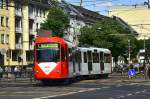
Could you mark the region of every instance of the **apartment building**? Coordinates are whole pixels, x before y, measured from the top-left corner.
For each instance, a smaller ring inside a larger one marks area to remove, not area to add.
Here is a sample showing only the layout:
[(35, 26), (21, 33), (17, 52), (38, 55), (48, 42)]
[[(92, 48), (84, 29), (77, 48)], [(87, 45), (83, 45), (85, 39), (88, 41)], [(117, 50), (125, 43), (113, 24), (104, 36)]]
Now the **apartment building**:
[(8, 1), (9, 0), (0, 0), (0, 66), (3, 66), (6, 62), (6, 60), (5, 60), (7, 56), (6, 53), (9, 47), (10, 41), (10, 28), (9, 30), (10, 26), (9, 23), (10, 18), (9, 14)]
[(150, 24), (150, 9), (146, 6), (148, 5), (134, 5), (132, 6), (118, 6), (110, 7), (109, 11), (108, 16), (113, 17), (114, 17), (114, 16), (119, 18), (125, 22), (130, 26), (138, 33), (138, 37), (136, 38), (141, 39), (145, 39), (150, 38), (150, 30), (149, 32)]
[[(48, 13), (49, 6), (48, 0), (38, 0), (40, 1), (34, 0), (27, 0), (29, 1), (28, 4), (24, 4), (19, 1), (21, 0), (11, 0), (11, 2), (9, 2), (9, 0), (0, 0), (0, 20), (1, 21), (0, 28), (0, 52), (0, 62), (2, 66), (18, 66), (16, 65), (25, 66), (33, 63), (33, 48), (34, 40), (36, 36), (38, 28), (39, 30), (40, 28), (40, 24), (46, 20), (46, 17)], [(2, 3), (1, 3), (2, 1), (4, 2)]]

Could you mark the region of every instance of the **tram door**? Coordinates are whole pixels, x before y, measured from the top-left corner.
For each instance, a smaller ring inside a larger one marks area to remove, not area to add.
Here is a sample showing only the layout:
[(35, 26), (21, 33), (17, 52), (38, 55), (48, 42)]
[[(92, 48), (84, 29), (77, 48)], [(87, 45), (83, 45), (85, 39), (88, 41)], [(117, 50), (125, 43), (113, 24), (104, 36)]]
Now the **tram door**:
[(100, 65), (101, 73), (104, 69), (104, 53), (102, 52), (100, 52)]
[(88, 58), (88, 68), (89, 74), (92, 70), (92, 52), (90, 51), (87, 52)]

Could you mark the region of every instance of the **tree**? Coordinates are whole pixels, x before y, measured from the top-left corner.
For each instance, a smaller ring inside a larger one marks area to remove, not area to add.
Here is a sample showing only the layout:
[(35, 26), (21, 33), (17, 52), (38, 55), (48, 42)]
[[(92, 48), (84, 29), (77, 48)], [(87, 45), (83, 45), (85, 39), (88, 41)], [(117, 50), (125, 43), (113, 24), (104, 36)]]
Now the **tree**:
[(129, 30), (126, 29), (119, 23), (117, 21), (110, 18), (104, 18), (104, 19), (99, 21), (93, 25), (94, 26), (88, 27), (86, 26), (81, 29), (81, 36), (79, 38), (79, 42), (82, 44), (88, 44), (93, 46), (105, 48), (109, 48), (112, 52), (112, 54), (115, 58), (116, 61), (117, 59), (117, 57), (121, 55), (121, 56), (128, 57), (128, 40), (131, 40), (131, 43), (132, 49), (136, 48), (135, 42), (137, 42), (135, 36), (131, 34)]
[(63, 35), (64, 30), (69, 26), (69, 17), (61, 8), (57, 7), (51, 7), (49, 10), (48, 17), (47, 15), (47, 20), (43, 23), (41, 25), (41, 29), (48, 30), (52, 30), (53, 34), (52, 32), (53, 35), (62, 37)]

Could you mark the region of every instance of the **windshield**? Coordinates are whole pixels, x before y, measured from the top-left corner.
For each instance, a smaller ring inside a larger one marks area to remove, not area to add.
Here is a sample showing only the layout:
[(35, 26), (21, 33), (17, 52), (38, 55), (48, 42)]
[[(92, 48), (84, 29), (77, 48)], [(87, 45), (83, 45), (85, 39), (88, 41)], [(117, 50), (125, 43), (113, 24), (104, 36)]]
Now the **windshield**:
[(48, 44), (50, 43), (46, 43), (42, 44), (37, 44), (36, 47), (36, 61), (39, 62), (58, 62), (60, 59), (60, 55), (59, 44), (54, 43)]

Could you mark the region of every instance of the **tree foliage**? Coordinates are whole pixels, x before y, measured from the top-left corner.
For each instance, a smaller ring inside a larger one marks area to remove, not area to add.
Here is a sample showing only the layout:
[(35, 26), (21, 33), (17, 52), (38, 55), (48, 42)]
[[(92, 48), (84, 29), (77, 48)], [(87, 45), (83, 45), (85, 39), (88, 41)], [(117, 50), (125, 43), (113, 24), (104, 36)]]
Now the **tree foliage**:
[(41, 28), (47, 30), (52, 30), (53, 34), (53, 35), (62, 36), (63, 36), (63, 33), (65, 29), (69, 26), (69, 17), (61, 8), (57, 7), (51, 7), (49, 10), (48, 17), (47, 15), (47, 20), (43, 23), (41, 24)]
[(98, 47), (104, 48), (108, 48), (112, 51), (112, 55), (116, 58), (114, 59), (117, 60), (117, 57), (121, 55), (121, 56), (128, 57), (128, 53), (129, 45), (128, 41), (130, 40), (131, 47), (132, 51), (134, 50), (133, 54), (133, 58), (137, 52), (137, 50), (135, 50), (137, 41), (134, 35), (132, 35), (128, 29), (123, 28), (123, 26), (115, 20), (114, 20), (110, 18), (104, 18), (104, 19), (99, 21), (92, 26), (90, 27), (86, 26), (81, 29), (81, 35), (79, 39), (80, 44), (87, 44)]

